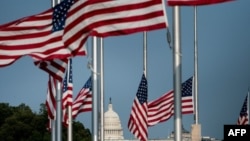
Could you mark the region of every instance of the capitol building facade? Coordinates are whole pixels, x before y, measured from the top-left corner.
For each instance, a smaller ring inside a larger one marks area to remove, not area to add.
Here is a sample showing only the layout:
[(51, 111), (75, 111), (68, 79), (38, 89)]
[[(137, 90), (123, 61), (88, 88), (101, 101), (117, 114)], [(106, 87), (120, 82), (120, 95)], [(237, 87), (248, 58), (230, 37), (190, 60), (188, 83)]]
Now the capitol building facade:
[[(123, 129), (120, 120), (119, 115), (113, 110), (113, 106), (110, 98), (109, 106), (108, 104), (108, 109), (104, 114), (104, 140), (107, 141), (140, 141), (136, 139), (124, 139), (123, 133)], [(191, 138), (191, 133), (183, 128), (182, 133), (182, 140), (185, 141), (192, 141)], [(167, 138), (163, 139), (150, 139), (147, 141), (174, 141), (174, 132), (172, 132)], [(214, 138), (206, 137), (202, 137), (202, 140), (200, 141), (221, 141)]]
[(108, 106), (108, 110), (104, 113), (104, 137), (105, 141), (124, 140), (123, 133), (123, 131), (119, 116), (118, 115), (113, 109), (112, 103), (111, 102), (111, 98)]

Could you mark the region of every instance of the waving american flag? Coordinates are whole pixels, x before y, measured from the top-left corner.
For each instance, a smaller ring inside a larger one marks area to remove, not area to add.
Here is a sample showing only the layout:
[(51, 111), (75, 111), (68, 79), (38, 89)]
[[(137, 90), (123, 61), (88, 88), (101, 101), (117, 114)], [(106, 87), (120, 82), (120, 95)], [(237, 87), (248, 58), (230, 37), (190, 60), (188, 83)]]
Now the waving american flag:
[(80, 91), (77, 95), (73, 103), (72, 108), (72, 117), (75, 118), (76, 118), (76, 116), (80, 113), (85, 112), (92, 111), (92, 80), (91, 75), (84, 85)]
[(10, 65), (23, 56), (28, 55), (32, 57), (36, 61), (41, 61), (66, 58), (78, 55), (86, 55), (84, 45), (89, 35), (94, 35), (100, 37), (115, 36), (166, 28), (168, 24), (162, 0), (128, 0), (124, 1), (106, 0), (65, 0), (54, 7), (35, 15), (25, 17), (9, 23), (0, 26), (0, 67)]
[(141, 81), (139, 85), (138, 92), (137, 90), (136, 96), (133, 103), (131, 112), (130, 117), (128, 123), (128, 127), (131, 133), (133, 133), (137, 139), (138, 138), (141, 141), (147, 141), (148, 136), (147, 119), (147, 101), (148, 95), (147, 80), (144, 74), (142, 75)]
[(243, 105), (241, 109), (240, 114), (237, 121), (237, 125), (247, 125), (249, 121), (248, 105), (248, 100), (249, 102), (248, 98), (249, 94), (248, 94), (245, 99)]
[[(169, 119), (173, 116), (174, 112), (174, 92), (175, 91), (171, 90), (170, 91), (166, 93), (157, 99), (152, 101), (148, 102), (148, 126), (153, 126), (161, 122), (167, 121)], [(182, 83), (182, 87), (181, 91), (182, 95), (181, 100), (182, 110), (182, 114), (190, 114), (194, 112), (193, 105), (193, 94), (192, 96), (193, 77), (191, 77)]]

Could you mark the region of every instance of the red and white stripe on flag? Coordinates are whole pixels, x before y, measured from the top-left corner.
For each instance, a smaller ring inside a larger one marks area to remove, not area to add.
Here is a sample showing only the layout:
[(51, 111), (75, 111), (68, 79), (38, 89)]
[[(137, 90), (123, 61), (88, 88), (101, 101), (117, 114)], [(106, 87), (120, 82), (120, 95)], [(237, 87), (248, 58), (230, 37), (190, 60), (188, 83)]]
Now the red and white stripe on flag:
[(54, 77), (49, 76), (48, 86), (48, 90), (47, 95), (46, 102), (45, 102), (48, 113), (48, 117), (51, 119), (55, 119), (56, 113), (56, 84), (57, 84), (55, 79), (52, 78)]
[[(159, 97), (158, 99), (148, 102), (148, 126), (153, 126), (161, 122), (162, 122), (166, 121), (171, 118), (174, 113), (174, 91), (172, 90)], [(190, 114), (194, 112), (193, 98), (192, 91), (192, 82), (193, 77), (191, 77), (183, 83), (182, 84), (182, 96), (181, 98), (182, 114)]]
[(65, 72), (67, 68), (68, 63), (68, 59), (66, 58), (64, 59), (57, 59), (46, 61), (37, 61), (33, 63), (42, 70), (44, 70), (46, 72), (55, 79), (59, 81), (60, 82), (62, 82), (64, 78)]

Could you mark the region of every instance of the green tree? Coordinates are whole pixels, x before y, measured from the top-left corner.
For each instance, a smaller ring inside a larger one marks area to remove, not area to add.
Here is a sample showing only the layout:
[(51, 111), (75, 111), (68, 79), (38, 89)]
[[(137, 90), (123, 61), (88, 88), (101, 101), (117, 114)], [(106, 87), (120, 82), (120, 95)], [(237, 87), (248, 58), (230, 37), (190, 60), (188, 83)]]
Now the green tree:
[(73, 137), (74, 141), (91, 141), (91, 134), (89, 129), (85, 129), (84, 125), (78, 121), (74, 121), (73, 124)]
[(0, 116), (1, 114), (0, 119), (0, 127), (5, 121), (5, 119), (11, 115), (12, 115), (12, 111), (8, 103), (0, 103)]
[(7, 140), (13, 138), (15, 138), (16, 141), (24, 141), (30, 136), (32, 129), (32, 128), (29, 124), (32, 120), (34, 116), (34, 115), (30, 109), (29, 107), (24, 104), (21, 104), (17, 107), (10, 107), (10, 111), (13, 111), (11, 115), (10, 116), (5, 118), (5, 122), (1, 125), (0, 130), (0, 135), (3, 140)]
[[(38, 113), (32, 112), (32, 111), (29, 106), (28, 106), (24, 104), (23, 103), (16, 107), (12, 106), (11, 105), (10, 107), (8, 103), (0, 103), (0, 115), (1, 113), (0, 120), (0, 141), (50, 141), (51, 139), (51, 133), (45, 128), (47, 128), (48, 120), (48, 115), (45, 104), (41, 104), (40, 106), (40, 110)], [(90, 130), (85, 128), (83, 124), (78, 121), (73, 121), (73, 140), (76, 141), (91, 141), (91, 135)], [(68, 140), (67, 139), (67, 128), (63, 126), (62, 139), (64, 141)]]

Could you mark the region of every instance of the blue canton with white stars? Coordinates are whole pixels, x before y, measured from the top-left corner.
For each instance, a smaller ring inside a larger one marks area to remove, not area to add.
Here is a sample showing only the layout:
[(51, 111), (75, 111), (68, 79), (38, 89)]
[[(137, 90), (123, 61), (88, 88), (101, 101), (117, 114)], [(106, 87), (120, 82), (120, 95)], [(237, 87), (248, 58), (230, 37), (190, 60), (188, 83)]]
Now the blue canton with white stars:
[(87, 88), (91, 91), (92, 91), (92, 78), (90, 76), (89, 78), (83, 87), (84, 88), (88, 89)]
[(74, 0), (64, 0), (58, 4), (54, 7), (53, 6), (53, 10), (52, 25), (53, 25), (52, 32), (58, 31), (64, 29), (66, 19), (68, 11), (73, 3), (74, 3)]
[(183, 83), (182, 84), (182, 97), (191, 96), (192, 96), (192, 83), (193, 77), (190, 78)]
[(70, 64), (69, 77), (69, 82), (67, 82), (68, 80), (66, 79), (68, 79), (67, 75), (69, 74), (67, 73), (66, 72), (65, 78), (63, 84), (63, 92), (67, 91), (68, 87), (68, 83), (72, 83), (73, 82), (72, 73), (72, 61), (70, 58)]
[(148, 96), (147, 92), (148, 90), (147, 85), (147, 81), (145, 76), (143, 73), (142, 80), (141, 81), (136, 95), (141, 105), (142, 104), (145, 102), (147, 102), (147, 98)]
[(248, 95), (245, 99), (245, 100), (240, 113), (240, 116), (247, 116), (247, 107)]

